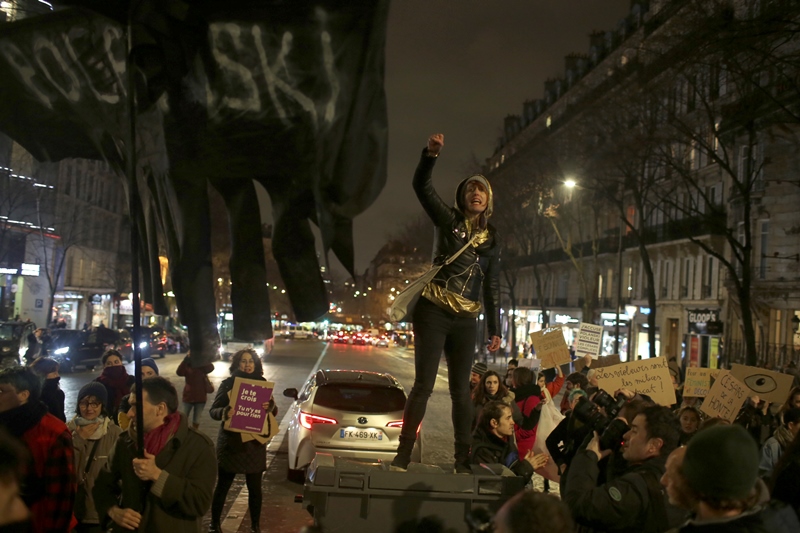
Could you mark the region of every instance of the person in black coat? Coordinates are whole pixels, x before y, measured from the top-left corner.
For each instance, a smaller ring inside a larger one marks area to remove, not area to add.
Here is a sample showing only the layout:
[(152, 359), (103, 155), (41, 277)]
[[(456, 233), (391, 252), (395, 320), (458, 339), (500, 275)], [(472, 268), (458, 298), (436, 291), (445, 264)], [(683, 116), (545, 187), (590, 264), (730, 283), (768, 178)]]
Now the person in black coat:
[(546, 440), (546, 445), (552, 459), (558, 467), (561, 478), (561, 491), (565, 491), (566, 472), (573, 458), (586, 438), (591, 432), (591, 427), (582, 423), (573, 414), (573, 410), (581, 397), (588, 398), (586, 391), (579, 389), (575, 389), (569, 393), (569, 410), (564, 414), (564, 418), (552, 431)]
[(544, 454), (535, 455), (531, 449), (524, 458), (520, 458), (512, 437), (514, 433), (514, 425), (511, 408), (505, 403), (501, 401), (491, 401), (484, 405), (477, 427), (473, 435), (473, 442), (470, 455), (470, 463), (475, 464), (502, 464), (509, 468), (515, 475), (522, 477), (529, 483), (535, 469), (545, 467), (550, 457)]
[(488, 222), (493, 210), (492, 188), (485, 176), (473, 175), (463, 180), (457, 187), (454, 206), (448, 205), (437, 193), (432, 182), (432, 171), (443, 145), (443, 134), (433, 134), (428, 140), (413, 178), (413, 188), (422, 206), (435, 225), (434, 263), (443, 265), (434, 278), (425, 286), (411, 315), (415, 339), (415, 379), (405, 407), (399, 445), (390, 468), (404, 470), (408, 467), (416, 438), (416, 431), (423, 419), (428, 400), (433, 390), (442, 353), (444, 353), (448, 368), (454, 435), (454, 467), (457, 472), (469, 472), (469, 455), (473, 417), (470, 396), (470, 377), (477, 338), (476, 319), (484, 307), (489, 340), (488, 351), (493, 352), (500, 348), (499, 241), (494, 229)]
[[(258, 532), (260, 519), (262, 501), (261, 478), (266, 468), (266, 445), (254, 440), (243, 442), (241, 433), (228, 431), (221, 427), (217, 438), (217, 454), (218, 466), (217, 485), (214, 492), (211, 509), (211, 531), (221, 532), (220, 520), (226, 497), (236, 475), (240, 473), (245, 475), (248, 492), (248, 502), (251, 521), (251, 531)], [(253, 349), (239, 350), (233, 357), (230, 369), (231, 376), (221, 383), (209, 412), (212, 419), (224, 421), (230, 418), (231, 405), (229, 396), (236, 377), (265, 381), (261, 360)], [(277, 416), (277, 409), (272, 398), (269, 403), (264, 403), (261, 407)]]
[(40, 399), (47, 407), (49, 412), (65, 423), (66, 422), (65, 409), (65, 394), (60, 388), (59, 364), (55, 360), (45, 357), (38, 358), (30, 365), (34, 372), (44, 380)]

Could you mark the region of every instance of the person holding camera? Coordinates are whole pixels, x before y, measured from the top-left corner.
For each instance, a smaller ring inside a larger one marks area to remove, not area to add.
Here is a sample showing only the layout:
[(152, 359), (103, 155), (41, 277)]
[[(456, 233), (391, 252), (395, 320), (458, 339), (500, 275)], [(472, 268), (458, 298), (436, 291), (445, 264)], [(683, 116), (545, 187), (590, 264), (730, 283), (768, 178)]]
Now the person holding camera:
[(678, 525), (683, 517), (682, 511), (670, 505), (661, 490), (660, 479), (664, 473), (667, 456), (678, 446), (679, 430), (676, 419), (668, 407), (654, 405), (646, 408), (634, 418), (629, 430), (623, 437), (622, 456), (627, 462), (627, 467), (620, 475), (603, 482), (599, 481), (600, 474), (599, 461), (611, 454), (611, 450), (600, 446), (601, 439), (596, 431), (585, 449), (576, 454), (568, 471), (566, 489), (561, 496), (570, 509), (574, 520), (585, 529), (605, 532), (660, 533)]
[(592, 431), (591, 426), (580, 421), (574, 414), (574, 408), (582, 398), (588, 399), (586, 392), (580, 389), (574, 389), (568, 394), (569, 408), (564, 414), (564, 419), (555, 427), (546, 440), (547, 449), (551, 452), (551, 457), (557, 466), (562, 477), (560, 491), (564, 491), (566, 479), (566, 472), (573, 458), (586, 438)]
[(513, 439), (514, 427), (511, 407), (501, 401), (491, 401), (484, 406), (476, 429), (473, 435), (473, 442), (470, 454), (470, 463), (475, 464), (502, 464), (509, 468), (515, 475), (525, 478), (526, 482), (530, 481), (535, 469), (543, 467), (548, 463), (549, 456), (543, 454), (535, 455), (531, 449), (521, 458)]

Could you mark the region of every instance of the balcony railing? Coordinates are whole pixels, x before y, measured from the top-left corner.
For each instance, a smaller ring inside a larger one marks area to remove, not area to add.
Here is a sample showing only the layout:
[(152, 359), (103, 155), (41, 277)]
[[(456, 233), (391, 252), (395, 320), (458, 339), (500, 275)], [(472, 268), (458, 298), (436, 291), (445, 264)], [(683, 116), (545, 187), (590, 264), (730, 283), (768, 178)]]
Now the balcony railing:
[[(765, 366), (768, 368), (781, 368), (786, 364), (792, 361), (800, 364), (800, 349), (789, 344), (759, 343), (756, 346), (757, 360), (756, 364), (759, 366)], [(722, 353), (730, 363), (735, 363), (746, 364), (746, 347), (744, 341), (738, 340), (727, 342), (725, 350), (727, 354)]]

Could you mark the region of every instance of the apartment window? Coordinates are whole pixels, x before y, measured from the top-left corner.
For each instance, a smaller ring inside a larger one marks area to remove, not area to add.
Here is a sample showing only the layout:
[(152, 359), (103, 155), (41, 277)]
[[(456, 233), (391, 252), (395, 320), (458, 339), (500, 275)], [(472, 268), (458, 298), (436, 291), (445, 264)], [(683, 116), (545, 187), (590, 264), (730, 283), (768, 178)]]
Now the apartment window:
[(758, 275), (760, 279), (766, 279), (767, 264), (766, 262), (768, 255), (769, 220), (760, 222), (761, 229), (760, 234), (760, 254), (759, 273)]
[(603, 294), (603, 285), (604, 279), (603, 275), (599, 275), (598, 278), (598, 298), (602, 300)]
[(763, 171), (763, 156), (762, 149), (758, 143), (755, 143), (751, 146), (740, 146), (738, 164), (738, 178), (742, 183), (750, 185), (750, 189), (756, 191), (760, 191), (764, 189)]
[(627, 268), (627, 296), (632, 297), (634, 281), (635, 277), (634, 271), (634, 267), (632, 266)]
[(706, 261), (706, 272), (704, 277), (705, 281), (703, 293), (703, 298), (711, 298), (713, 294), (713, 281), (714, 265), (715, 259), (709, 256)]
[(683, 276), (681, 286), (681, 296), (684, 298), (692, 298), (692, 267), (693, 269), (692, 260), (688, 258), (684, 260)]
[(568, 284), (568, 275), (563, 275), (559, 277), (557, 292), (557, 298), (563, 299), (567, 297)]

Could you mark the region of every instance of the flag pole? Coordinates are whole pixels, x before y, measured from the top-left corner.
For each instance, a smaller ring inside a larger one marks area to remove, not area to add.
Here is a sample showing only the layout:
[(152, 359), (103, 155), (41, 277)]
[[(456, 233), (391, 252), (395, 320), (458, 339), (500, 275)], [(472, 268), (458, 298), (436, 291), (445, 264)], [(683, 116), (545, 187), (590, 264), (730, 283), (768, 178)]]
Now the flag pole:
[(132, 56), (132, 16), (137, 2), (133, 0), (129, 7), (126, 32), (126, 72), (127, 92), (128, 136), (126, 144), (126, 172), (129, 185), (129, 211), (131, 223), (131, 294), (133, 327), (132, 332), (134, 359), (136, 426), (137, 453), (140, 458), (144, 458), (144, 435), (142, 410), (143, 406), (141, 362), (142, 358), (140, 329), (140, 309), (139, 248), (139, 234), (138, 230), (140, 199), (137, 180), (136, 141), (136, 106), (135, 83), (135, 67)]

